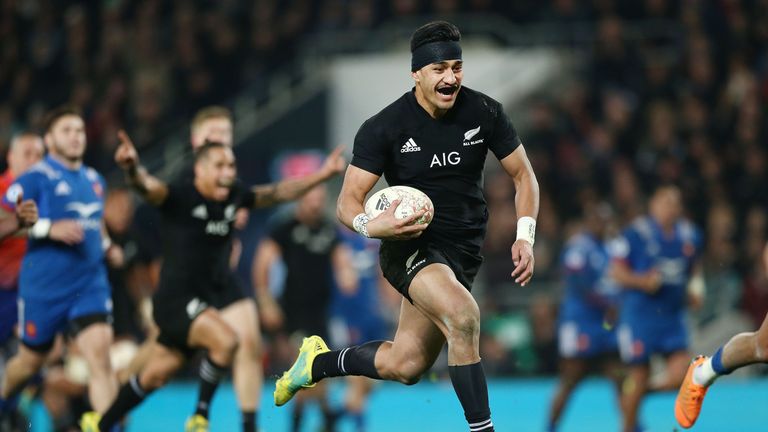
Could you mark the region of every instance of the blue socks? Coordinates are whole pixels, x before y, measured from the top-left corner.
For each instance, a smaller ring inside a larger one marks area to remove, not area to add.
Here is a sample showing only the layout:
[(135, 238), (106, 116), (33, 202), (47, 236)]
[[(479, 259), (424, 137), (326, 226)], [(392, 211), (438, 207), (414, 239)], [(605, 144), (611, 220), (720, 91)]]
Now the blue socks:
[(720, 347), (715, 353), (712, 357), (711, 361), (712, 369), (719, 375), (726, 375), (732, 372), (732, 370), (725, 367), (722, 362), (722, 355), (723, 347)]

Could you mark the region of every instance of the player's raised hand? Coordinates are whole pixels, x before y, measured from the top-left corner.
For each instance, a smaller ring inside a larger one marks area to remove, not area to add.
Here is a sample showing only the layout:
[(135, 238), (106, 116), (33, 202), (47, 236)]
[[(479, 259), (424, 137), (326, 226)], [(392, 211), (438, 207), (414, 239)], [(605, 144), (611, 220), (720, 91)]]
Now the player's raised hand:
[[(428, 212), (425, 208), (405, 218), (399, 220), (395, 215), (395, 211), (402, 200), (398, 199), (393, 201), (389, 207), (382, 213), (368, 222), (367, 227), (368, 232), (371, 237), (390, 240), (406, 240), (419, 237), (428, 226), (428, 223), (415, 223)], [(426, 220), (431, 220), (431, 217), (427, 217)]]
[(128, 170), (138, 166), (139, 160), (138, 154), (130, 138), (124, 130), (119, 130), (118, 133), (119, 145), (115, 154), (115, 161), (120, 168), (124, 170)]
[(329, 176), (335, 176), (345, 171), (347, 163), (345, 159), (343, 153), (345, 146), (339, 145), (328, 155), (324, 161), (323, 165), (321, 169), (323, 171)]
[(531, 244), (527, 240), (519, 239), (514, 242), (511, 248), (512, 260), (515, 267), (511, 274), (515, 281), (523, 286), (527, 285), (533, 276), (535, 261)]
[(52, 223), (49, 234), (50, 239), (64, 243), (71, 246), (82, 242), (84, 238), (84, 232), (82, 227), (75, 219), (63, 219)]
[(19, 228), (26, 228), (35, 224), (38, 219), (38, 209), (35, 202), (31, 200), (23, 201), (23, 193), (19, 193), (16, 200), (16, 207), (15, 211), (18, 222)]

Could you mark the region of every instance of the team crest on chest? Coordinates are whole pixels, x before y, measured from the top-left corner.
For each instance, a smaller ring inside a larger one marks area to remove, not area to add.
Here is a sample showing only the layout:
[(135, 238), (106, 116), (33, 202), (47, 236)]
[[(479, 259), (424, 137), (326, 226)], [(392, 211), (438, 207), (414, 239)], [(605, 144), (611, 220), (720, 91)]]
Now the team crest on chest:
[(225, 219), (230, 220), (234, 220), (236, 208), (234, 204), (227, 205), (224, 211), (224, 215)]
[(101, 198), (103, 195), (103, 188), (100, 182), (93, 182), (92, 185), (93, 190), (97, 197)]
[(476, 127), (476, 128), (468, 130), (464, 134), (463, 146), (470, 146), (480, 144), (484, 142), (484, 138), (480, 138), (476, 140), (472, 139), (480, 132), (481, 126)]

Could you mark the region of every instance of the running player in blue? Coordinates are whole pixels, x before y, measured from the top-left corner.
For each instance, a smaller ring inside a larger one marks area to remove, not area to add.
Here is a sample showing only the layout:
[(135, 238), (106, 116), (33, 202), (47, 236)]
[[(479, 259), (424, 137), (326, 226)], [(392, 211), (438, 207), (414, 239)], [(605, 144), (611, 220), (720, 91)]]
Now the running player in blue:
[[(649, 215), (638, 218), (624, 232), (619, 247), (615, 248), (612, 275), (623, 288), (620, 313), (619, 346), (622, 359), (629, 365), (628, 377), (623, 386), (624, 432), (638, 431), (638, 415), (642, 399), (648, 391), (675, 390), (683, 380), (689, 361), (687, 332), (684, 321), (687, 304), (689, 300), (689, 283), (701, 269), (697, 263), (702, 246), (702, 240), (698, 229), (689, 221), (683, 218), (681, 193), (676, 186), (663, 185), (655, 189), (649, 203)], [(649, 360), (654, 353), (664, 355), (667, 359), (666, 380), (653, 386), (649, 384)]]
[[(759, 328), (753, 332), (746, 332), (735, 335), (724, 345), (719, 348), (711, 357), (700, 355), (693, 359), (689, 367), (684, 380), (680, 387), (674, 408), (675, 416), (679, 424), (685, 428), (691, 428), (698, 418), (702, 408), (703, 401), (708, 389), (718, 377), (729, 374), (738, 369), (756, 363), (768, 364), (768, 312)], [(763, 251), (763, 260), (764, 268), (768, 271), (768, 243)]]
[(608, 274), (610, 260), (611, 234), (615, 227), (612, 222), (612, 212), (610, 206), (604, 203), (591, 202), (584, 205), (583, 216), (583, 229), (568, 240), (562, 256), (562, 268), (565, 287), (565, 294), (560, 306), (559, 321), (560, 383), (551, 404), (548, 431), (555, 431), (563, 411), (572, 392), (589, 371), (591, 366), (599, 365), (607, 376), (615, 382), (620, 392), (621, 366), (619, 359), (615, 327), (617, 315), (618, 288)]
[(108, 353), (113, 334), (109, 322), (111, 311), (111, 295), (105, 268), (105, 250), (111, 248), (109, 239), (104, 234), (102, 215), (105, 182), (101, 175), (91, 168), (84, 166), (82, 160), (86, 145), (85, 124), (79, 112), (75, 107), (60, 107), (48, 114), (44, 139), (49, 152), (48, 156), (21, 176), (9, 187), (2, 204), (8, 209), (13, 209), (19, 195), (36, 202), (39, 208), (39, 220), (30, 230), (30, 239), (19, 277), (19, 324), (21, 340), (19, 351), (8, 363), (3, 374), (1, 398), (8, 399), (18, 393), (29, 379), (40, 370), (58, 332), (68, 331), (88, 364), (90, 373), (89, 390), (90, 401), (95, 410), (104, 411), (117, 393), (117, 382), (110, 365)]
[[(331, 307), (333, 319), (332, 329), (343, 329), (345, 336), (343, 346), (360, 345), (370, 341), (381, 340), (390, 336), (383, 314), (381, 295), (381, 286), (386, 283), (378, 267), (379, 241), (361, 236), (347, 229), (341, 229), (341, 239), (351, 250), (353, 263), (357, 276), (357, 288), (353, 293), (337, 290)], [(373, 380), (363, 376), (348, 376), (346, 393), (344, 399), (344, 414), (350, 416), (354, 424), (354, 431), (359, 432), (366, 431), (364, 413), (367, 400), (375, 384)]]

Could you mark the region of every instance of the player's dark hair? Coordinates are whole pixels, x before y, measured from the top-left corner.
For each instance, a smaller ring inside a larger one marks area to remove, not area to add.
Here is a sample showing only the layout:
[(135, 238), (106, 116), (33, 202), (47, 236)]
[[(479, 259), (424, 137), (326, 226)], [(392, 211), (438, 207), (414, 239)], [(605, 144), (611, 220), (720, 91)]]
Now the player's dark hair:
[(410, 48), (412, 53), (418, 48), (423, 45), (434, 42), (445, 42), (450, 41), (459, 42), (461, 38), (461, 34), (459, 30), (455, 25), (445, 21), (433, 21), (418, 28), (413, 34), (410, 41)]
[(229, 147), (222, 142), (216, 141), (206, 140), (202, 146), (195, 150), (194, 155), (194, 160), (195, 164), (202, 160), (207, 158), (211, 151), (215, 149), (228, 149)]
[(69, 104), (65, 104), (55, 108), (47, 113), (44, 119), (44, 133), (48, 133), (53, 127), (57, 122), (57, 121), (63, 117), (72, 115), (77, 116), (82, 118), (82, 112), (77, 106)]

